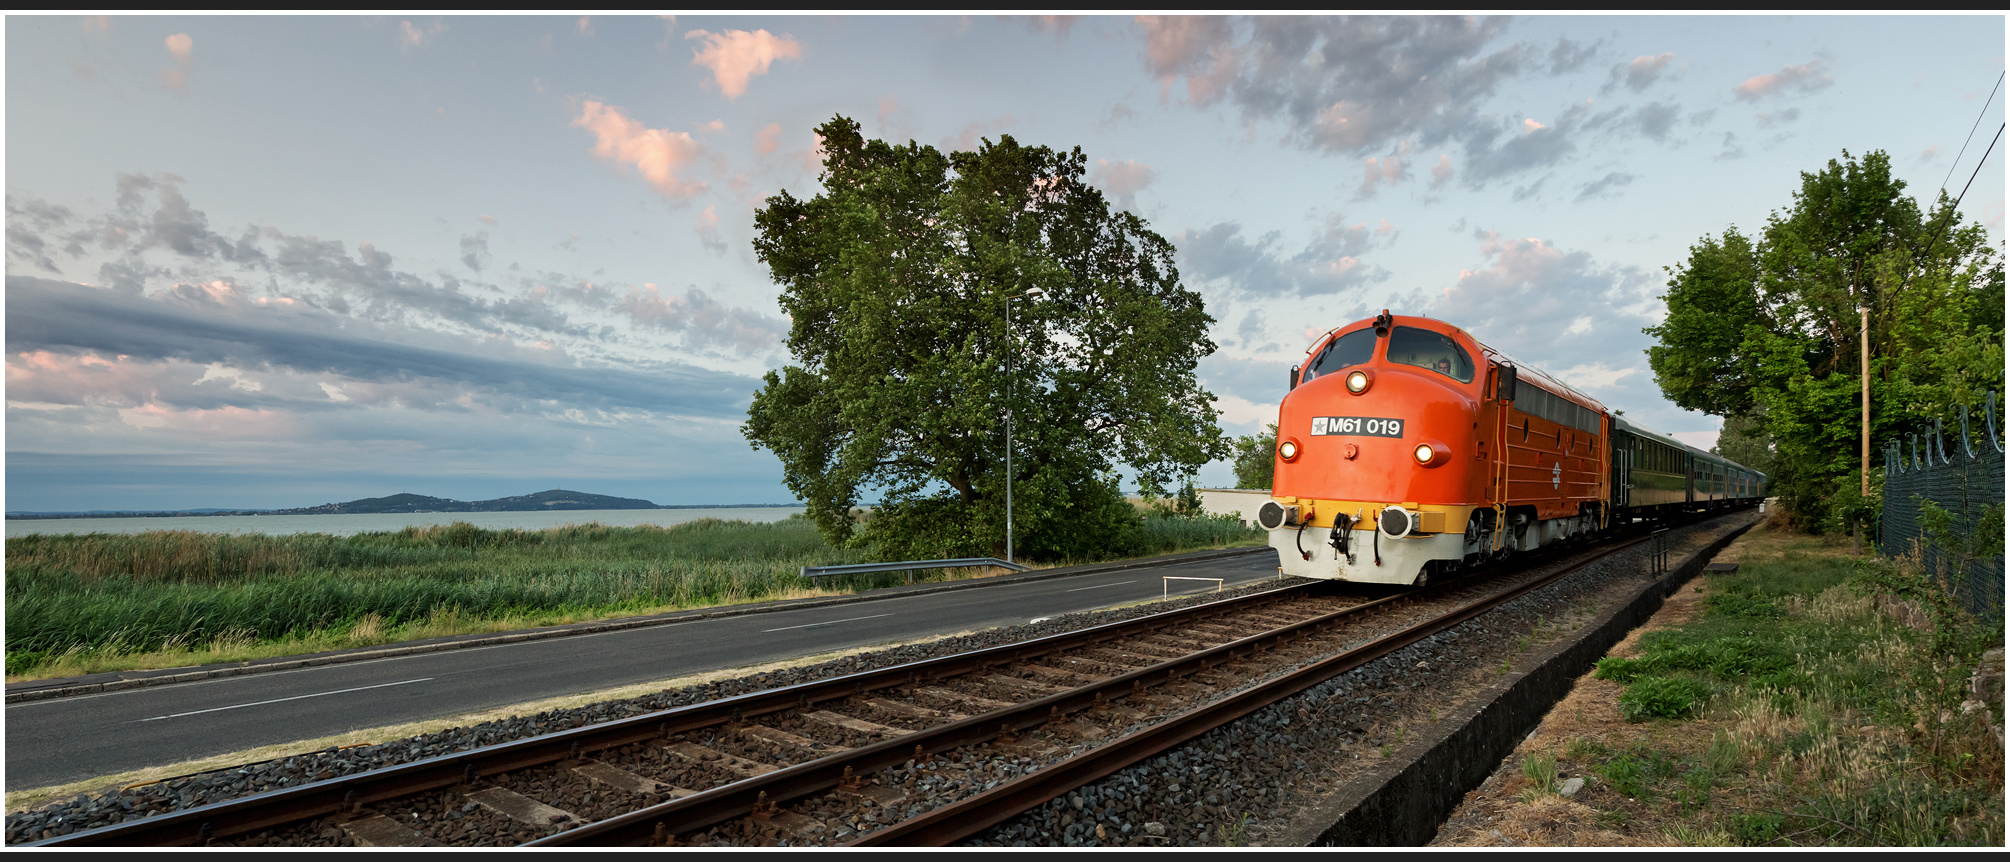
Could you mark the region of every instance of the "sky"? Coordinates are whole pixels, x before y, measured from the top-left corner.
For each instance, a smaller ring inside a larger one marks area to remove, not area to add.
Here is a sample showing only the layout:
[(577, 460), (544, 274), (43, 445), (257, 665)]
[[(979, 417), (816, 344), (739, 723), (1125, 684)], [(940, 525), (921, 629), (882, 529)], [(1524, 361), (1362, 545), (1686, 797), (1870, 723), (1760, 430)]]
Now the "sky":
[[(819, 192), (815, 126), (841, 114), (873, 137), (967, 151), (987, 139), (1084, 150), (1092, 184), (1176, 245), (1182, 280), (1205, 298), (1217, 349), (1198, 369), (1228, 435), (1255, 434), (1275, 418), (1287, 371), (1322, 332), (1385, 309), (1445, 319), (1650, 427), (1707, 448), (1721, 420), (1676, 408), (1660, 395), (1644, 356), (1669, 274), (1698, 240), (1733, 227), (1754, 236), (1828, 160), (1882, 150), (1916, 198), (1958, 193), (1981, 164), (1960, 210), (2003, 247), (2003, 145), (1981, 160), (2003, 117), (2004, 16), (1397, 17), (1393, 18), (459, 16), (96, 17), (6, 16), (5, 510), (289, 508), (403, 492), (475, 500), (558, 487), (677, 504), (790, 502), (779, 461), (739, 432), (761, 373), (790, 363), (777, 287), (752, 250), (754, 214), (770, 194)], [(1221, 461), (1197, 474), (1203, 487), (1234, 484)]]

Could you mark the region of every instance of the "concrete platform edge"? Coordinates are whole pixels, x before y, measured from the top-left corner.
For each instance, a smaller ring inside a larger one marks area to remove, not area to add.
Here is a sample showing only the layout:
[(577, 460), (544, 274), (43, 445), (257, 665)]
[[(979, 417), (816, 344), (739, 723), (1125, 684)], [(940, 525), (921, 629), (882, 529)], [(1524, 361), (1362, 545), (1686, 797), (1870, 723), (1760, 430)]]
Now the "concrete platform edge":
[(1279, 841), (1280, 846), (1423, 846), (1469, 792), (1483, 782), (1595, 663), (1626, 635), (1652, 617), (1670, 594), (1699, 573), (1717, 552), (1758, 523), (1757, 516), (1689, 556), (1663, 579), (1645, 585), (1632, 599), (1608, 611), (1575, 638), (1553, 644), (1537, 653), (1534, 667), (1508, 675), (1459, 707), (1440, 728), (1398, 751), (1386, 765), (1348, 783), (1325, 804), (1303, 816)]
[(3, 702), (9, 704), (260, 673), (425, 653), (691, 622), (699, 620), (831, 606), (1130, 569), (1205, 561), (1274, 551), (1268, 545), (1182, 553), (1150, 558), (1058, 568), (1005, 576), (880, 589), (861, 594), (795, 601), (757, 603), (710, 610), (644, 617), (622, 618), (493, 634), (462, 635), (399, 645), (259, 660), (246, 663), (154, 671), (133, 671), (93, 675), (116, 678), (86, 682), (93, 677), (78, 677), (9, 684)]

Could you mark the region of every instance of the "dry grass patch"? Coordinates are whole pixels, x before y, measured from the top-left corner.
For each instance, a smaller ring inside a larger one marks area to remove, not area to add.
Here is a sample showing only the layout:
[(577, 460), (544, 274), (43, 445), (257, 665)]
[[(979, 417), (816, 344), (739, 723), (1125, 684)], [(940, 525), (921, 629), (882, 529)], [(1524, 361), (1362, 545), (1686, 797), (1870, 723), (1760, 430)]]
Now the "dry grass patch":
[[(1884, 562), (1852, 560), (1842, 542), (1756, 529), (1729, 546), (1717, 560), (1741, 562), (1741, 572), (1695, 580), (1576, 685), (1492, 778), (1468, 796), (1432, 843), (1448, 846), (1835, 846), (2002, 845), (2004, 838), (2001, 718), (1965, 702), (1969, 677), (1985, 648), (2002, 646), (2001, 626), (1963, 617), (1917, 579)], [(1573, 778), (1583, 781), (1567, 800), (1559, 794)]]

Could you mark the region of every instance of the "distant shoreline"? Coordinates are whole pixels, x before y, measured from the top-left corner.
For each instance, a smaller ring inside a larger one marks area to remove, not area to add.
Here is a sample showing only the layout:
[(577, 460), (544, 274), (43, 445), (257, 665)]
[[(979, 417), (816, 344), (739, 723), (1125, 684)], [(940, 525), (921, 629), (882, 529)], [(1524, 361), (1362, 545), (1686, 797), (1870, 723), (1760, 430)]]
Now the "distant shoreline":
[[(316, 512), (297, 509), (275, 510), (232, 510), (164, 512), (111, 512), (5, 513), (5, 520), (47, 520), (82, 519), (215, 517), (222, 516), (286, 516), (355, 513)], [(733, 509), (803, 507), (803, 503), (771, 503), (663, 505), (620, 507), (625, 510)], [(423, 510), (403, 511), (393, 514), (481, 514), (485, 512), (512, 511), (568, 511), (572, 509), (554, 509), (547, 507), (525, 507), (504, 509), (488, 509), (477, 511), (455, 510)], [(601, 511), (597, 509), (582, 508), (575, 511)]]

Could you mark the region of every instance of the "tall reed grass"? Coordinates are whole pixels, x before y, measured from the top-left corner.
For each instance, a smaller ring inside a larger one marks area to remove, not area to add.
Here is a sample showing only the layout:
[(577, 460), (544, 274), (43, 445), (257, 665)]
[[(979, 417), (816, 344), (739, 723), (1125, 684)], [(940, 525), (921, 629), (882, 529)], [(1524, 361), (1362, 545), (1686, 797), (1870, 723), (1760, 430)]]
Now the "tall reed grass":
[[(463, 522), (341, 537), (316, 534), (277, 536), (158, 531), (135, 534), (31, 535), (6, 540), (6, 670), (10, 677), (33, 674), (38, 667), (105, 668), (104, 658), (166, 652), (217, 651), (219, 646), (311, 640), (337, 631), (358, 645), (465, 630), (483, 621), (539, 619), (543, 616), (595, 617), (762, 600), (822, 590), (850, 591), (904, 582), (905, 574), (889, 573), (826, 578), (813, 585), (799, 576), (800, 566), (861, 562), (871, 554), (828, 546), (810, 521), (800, 517), (764, 524), (708, 519), (670, 526), (611, 527), (593, 523), (540, 530), (489, 530)], [(1150, 554), (1251, 541), (1256, 534), (1230, 519), (1145, 518), (1142, 528), (1111, 543), (1111, 555)]]
[[(609, 527), (593, 523), (542, 530), (489, 530), (462, 523), (338, 537), (317, 534), (278, 536), (161, 531), (127, 535), (34, 535), (6, 541), (6, 670), (12, 676), (65, 652), (134, 653), (197, 646), (221, 640), (264, 641), (319, 630), (351, 628), (366, 620), (377, 632), (407, 627), (447, 612), (474, 619), (569, 611), (607, 612), (726, 603), (767, 597), (803, 587), (799, 566), (857, 561), (861, 554), (829, 547), (807, 521), (796, 519), (761, 525), (708, 519), (671, 526)], [(863, 576), (835, 587), (870, 587), (878, 583)]]

